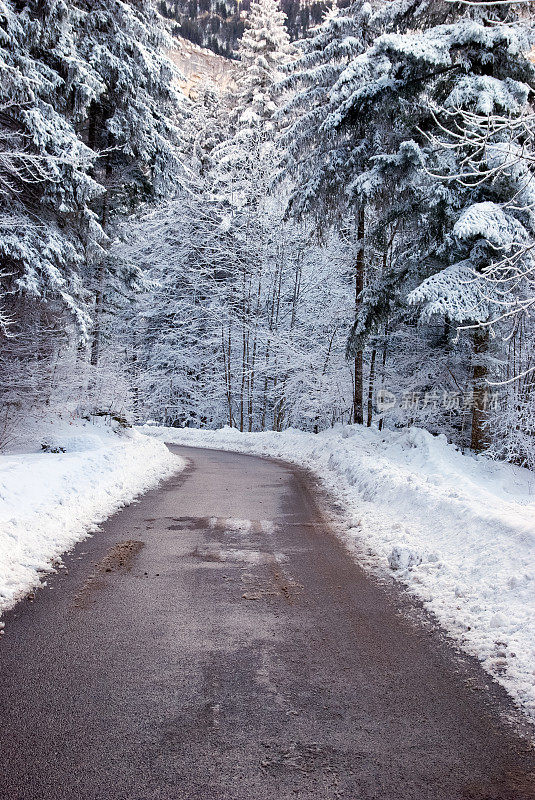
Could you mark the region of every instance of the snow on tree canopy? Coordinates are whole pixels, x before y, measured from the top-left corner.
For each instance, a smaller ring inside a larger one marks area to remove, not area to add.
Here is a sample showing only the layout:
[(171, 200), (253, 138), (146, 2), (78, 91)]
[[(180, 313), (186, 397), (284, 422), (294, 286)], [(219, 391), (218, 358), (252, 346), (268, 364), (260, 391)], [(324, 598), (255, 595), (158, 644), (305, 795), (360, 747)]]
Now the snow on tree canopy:
[(214, 168), (211, 175), (213, 190), (221, 201), (224, 197), (235, 209), (244, 209), (248, 203), (256, 209), (264, 194), (269, 194), (269, 186), (278, 156), (271, 135), (274, 126), (272, 121), (276, 108), (273, 98), (273, 86), (282, 76), (281, 69), (292, 50), (284, 23), (285, 16), (279, 9), (277, 0), (261, 0), (252, 3), (246, 29), (239, 48), (240, 66), (237, 72), (237, 89), (234, 108), (229, 116), (231, 125), (230, 135), (214, 148), (212, 154)]
[(384, 34), (377, 39), (373, 49), (379, 53), (392, 53), (405, 56), (415, 61), (425, 62), (434, 66), (448, 67), (454, 63), (453, 49), (472, 45), (491, 50), (499, 45), (505, 45), (509, 55), (522, 55), (527, 45), (525, 37), (518, 29), (504, 25), (489, 26), (470, 19), (463, 19), (453, 24), (439, 25), (427, 31), (410, 34)]
[[(529, 240), (529, 234), (518, 220), (495, 203), (484, 202), (473, 204), (463, 211), (453, 227), (453, 236), (461, 243), (474, 244), (471, 255), (475, 253), (479, 261), (486, 256), (488, 260), (477, 264), (472, 257), (454, 264), (424, 280), (418, 288), (409, 293), (408, 300), (410, 305), (423, 304), (421, 320), (427, 320), (436, 313), (457, 322), (483, 322), (488, 320), (492, 311), (498, 309), (506, 299), (508, 288), (490, 283), (484, 279), (483, 273), (492, 269), (503, 257), (513, 253)], [(490, 252), (484, 248), (490, 244)]]
[(289, 41), (289, 36), (284, 25), (285, 15), (279, 8), (277, 0), (260, 0), (252, 3), (238, 52), (243, 68), (238, 78), (238, 106), (240, 110), (239, 117), (246, 111), (248, 120), (255, 116), (259, 120), (271, 117), (274, 108), (271, 98), (271, 92), (274, 82), (281, 77), (281, 67), (287, 60), (292, 51)]
[(422, 305), (421, 320), (426, 322), (434, 315), (440, 315), (451, 320), (462, 323), (470, 321), (481, 322), (488, 320), (490, 310), (489, 301), (485, 293), (486, 287), (474, 270), (472, 264), (468, 259), (452, 265), (423, 281), (418, 288), (408, 294), (408, 302), (412, 305)]
[(296, 44), (302, 53), (284, 69), (289, 75), (277, 86), (280, 92), (292, 91), (291, 96), (286, 98), (278, 117), (283, 126), (281, 140), (287, 152), (286, 170), (297, 179), (291, 205), (295, 213), (312, 210), (319, 211), (323, 201), (329, 201), (332, 186), (337, 184), (355, 155), (356, 149), (324, 127), (338, 101), (335, 90), (340, 77), (372, 41), (373, 33), (369, 23), (373, 15), (370, 3), (355, 0), (348, 8), (338, 9), (335, 4), (322, 23), (312, 31), (309, 38)]
[(480, 237), (486, 240), (495, 248), (508, 250), (516, 244), (520, 244), (528, 241), (529, 236), (523, 225), (499, 206), (491, 202), (475, 203), (463, 212), (454, 226), (453, 233), (459, 240), (468, 240)]
[[(151, 1), (96, 0), (92, 3), (28, 0), (23, 4), (0, 1), (0, 219), (0, 225), (8, 227), (9, 247), (4, 243), (3, 289), (11, 300), (23, 294), (37, 305), (54, 303), (54, 309), (74, 317), (83, 336), (88, 336), (94, 285), (90, 283), (106, 256), (108, 242), (107, 231), (115, 215), (120, 216), (144, 200), (174, 192), (180, 164), (178, 152), (185, 101), (174, 87), (175, 71), (165, 52), (168, 41)], [(13, 225), (16, 207), (17, 225)]]
[(461, 77), (457, 82), (453, 90), (444, 103), (444, 107), (449, 109), (464, 108), (471, 108), (475, 111), (482, 114), (491, 114), (496, 112), (503, 111), (516, 114), (521, 112), (526, 103), (530, 89), (527, 84), (508, 78), (500, 80), (488, 75), (467, 75)]

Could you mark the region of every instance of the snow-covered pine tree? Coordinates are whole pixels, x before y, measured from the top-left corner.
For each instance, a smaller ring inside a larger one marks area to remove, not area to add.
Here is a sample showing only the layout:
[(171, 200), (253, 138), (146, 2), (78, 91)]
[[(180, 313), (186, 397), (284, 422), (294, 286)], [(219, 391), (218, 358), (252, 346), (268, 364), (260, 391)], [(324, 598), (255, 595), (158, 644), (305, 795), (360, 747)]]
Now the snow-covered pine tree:
[[(338, 105), (323, 128), (344, 131), (353, 136), (357, 148), (367, 139), (367, 169), (358, 171), (347, 187), (358, 204), (363, 197), (373, 206), (376, 230), (395, 234), (385, 238), (391, 251), (387, 258), (388, 266), (380, 267), (364, 302), (354, 330), (353, 348), (361, 347), (363, 339), (391, 314), (394, 306), (403, 307), (408, 294), (423, 279), (462, 260), (458, 233), (461, 217), (476, 203), (491, 201), (508, 204), (512, 195), (501, 186), (466, 186), (453, 180), (460, 168), (451, 151), (446, 153), (429, 146), (429, 132), (441, 125), (437, 107), (474, 109), (479, 102), (490, 103), (493, 111), (515, 111), (533, 79), (533, 68), (525, 57), (526, 42), (522, 25), (501, 19), (504, 11), (467, 7), (461, 11), (452, 4), (434, 4), (442, 23), (429, 26), (427, 17), (419, 20), (420, 30), (382, 34), (368, 51), (353, 61), (332, 91)], [(464, 257), (473, 251), (472, 265), (482, 269), (494, 244), (488, 239), (485, 245), (477, 235), (464, 238)], [(475, 413), (473, 443), (479, 447), (481, 426)], [(480, 393), (483, 374), (474, 366), (475, 391)], [(397, 9), (394, 2), (389, 8), (390, 15)], [(462, 275), (459, 290), (463, 293)]]
[(259, 124), (266, 122), (271, 118), (276, 108), (273, 98), (273, 85), (280, 76), (281, 68), (292, 52), (285, 24), (285, 16), (276, 0), (254, 0), (251, 4), (246, 23), (245, 30), (238, 49), (241, 68), (237, 84), (235, 117), (242, 122), (246, 121)]
[(323, 217), (344, 205), (344, 199), (339, 190), (344, 180), (344, 171), (351, 156), (350, 142), (345, 142), (341, 136), (332, 132), (328, 135), (321, 129), (325, 121), (335, 108), (331, 102), (331, 91), (351, 61), (366, 49), (373, 37), (373, 30), (370, 26), (372, 11), (369, 2), (355, 2), (345, 9), (340, 9), (334, 4), (321, 24), (312, 30), (306, 39), (296, 42), (297, 56), (285, 66), (286, 77), (277, 84), (277, 90), (284, 95), (285, 101), (276, 117), (281, 129), (280, 140), (286, 152), (286, 169), (296, 181), (291, 202), (296, 214), (308, 212)]
[[(360, 169), (366, 149), (355, 145), (354, 137), (331, 127), (327, 130), (324, 123), (336, 109), (331, 96), (332, 90), (352, 60), (364, 51), (373, 37), (372, 10), (370, 3), (358, 0), (342, 12), (334, 5), (322, 24), (312, 31), (310, 37), (297, 44), (301, 51), (301, 56), (287, 67), (288, 77), (279, 84), (280, 91), (292, 90), (292, 95), (282, 108), (279, 116), (285, 124), (281, 140), (287, 151), (285, 171), (295, 179), (295, 186), (290, 204), (297, 217), (304, 212), (310, 212), (324, 223), (326, 218), (344, 219), (347, 211), (347, 198), (343, 188), (355, 171)], [(364, 243), (365, 233), (365, 203), (361, 203), (356, 210), (355, 233), (360, 242), (354, 270), (355, 309), (359, 306), (364, 285), (365, 261)], [(362, 349), (353, 352), (354, 382), (353, 415), (356, 422), (364, 421), (363, 356)]]
[[(3, 424), (9, 424), (9, 418), (50, 403), (53, 382), (59, 374), (58, 361), (66, 357), (76, 359), (76, 339), (87, 337), (90, 327), (90, 295), (84, 282), (87, 257), (101, 248), (105, 237), (89, 205), (104, 191), (90, 175), (95, 156), (77, 136), (63, 75), (82, 67), (77, 57), (75, 32), (65, 3), (15, 4), (8, 1), (0, 5), (0, 128), (4, 155), (1, 168), (0, 227), (0, 269), (4, 311), (10, 323), (3, 333), (0, 359)], [(77, 380), (72, 369), (64, 385), (64, 398)], [(97, 88), (89, 73), (83, 79), (86, 93)]]
[(274, 86), (281, 76), (281, 69), (292, 52), (284, 22), (284, 16), (279, 9), (277, 0), (260, 0), (252, 3), (238, 51), (240, 65), (236, 80), (237, 86), (227, 98), (227, 102), (230, 107), (230, 135), (213, 152), (214, 167), (212, 180), (217, 191), (222, 192), (233, 205), (253, 204), (267, 194), (274, 169), (275, 154), (273, 116), (277, 108), (274, 98)]
[[(65, 5), (60, 2), (51, 2), (37, 15), (28, 7), (17, 14), (10, 3), (0, 5), (1, 62), (2, 78), (0, 89), (0, 121), (4, 148), (11, 147), (11, 160), (4, 159), (2, 174), (2, 220), (6, 228), (0, 244), (0, 250), (5, 278), (4, 289), (8, 294), (10, 306), (16, 306), (23, 296), (30, 302), (57, 301), (74, 317), (82, 332), (86, 331), (89, 320), (80, 278), (85, 252), (91, 240), (96, 248), (104, 237), (87, 206), (104, 191), (88, 174), (95, 156), (79, 139), (66, 112), (66, 100), (61, 67), (76, 61), (74, 34)], [(64, 222), (69, 217), (72, 229), (66, 236)], [(87, 77), (86, 92), (96, 83)]]
[[(115, 214), (120, 218), (132, 212), (140, 203), (169, 196), (173, 193), (181, 169), (180, 150), (186, 103), (176, 85), (177, 73), (164, 52), (169, 43), (152, 3), (148, 0), (125, 3), (120, 0), (100, 0), (87, 7), (81, 3), (79, 7), (79, 47), (81, 58), (92, 66), (102, 82), (103, 91), (89, 106), (84, 133), (88, 146), (101, 153), (94, 173), (106, 190), (97, 209), (100, 223), (106, 231), (113, 225)], [(112, 300), (114, 286), (135, 282), (135, 276), (117, 274), (115, 262), (104, 257), (97, 262), (94, 269), (94, 284), (95, 301), (91, 361), (94, 367), (98, 366), (104, 310)]]
[[(230, 237), (242, 238), (240, 249), (242, 256), (235, 271), (226, 276), (226, 283), (241, 329), (239, 335), (242, 342), (240, 369), (241, 373), (237, 416), (240, 429), (253, 424), (252, 401), (255, 377), (258, 373), (258, 360), (263, 357), (264, 366), (271, 360), (271, 342), (264, 342), (261, 357), (258, 348), (254, 316), (260, 312), (259, 303), (263, 293), (263, 284), (269, 271), (267, 262), (273, 243), (273, 229), (281, 223), (283, 201), (279, 198), (271, 196), (270, 189), (279, 156), (274, 139), (273, 115), (277, 111), (272, 89), (281, 76), (281, 68), (291, 53), (288, 35), (276, 0), (259, 0), (252, 4), (239, 49), (240, 65), (236, 80), (237, 87), (230, 102), (231, 135), (212, 151), (213, 168), (209, 178), (216, 199), (227, 209), (226, 216)], [(226, 357), (228, 364), (232, 355), (233, 324), (229, 324), (223, 340), (229, 342)]]
[[(4, 312), (13, 322), (8, 332), (18, 334), (6, 342), (2, 355), (3, 387), (8, 386), (7, 376), (18, 372), (12, 383), (22, 386), (21, 371), (34, 383), (39, 374), (40, 398), (44, 402), (49, 383), (46, 371), (65, 352), (71, 360), (70, 382), (82, 381), (74, 395), (81, 397), (84, 363), (75, 341), (87, 340), (94, 325), (95, 307), (104, 307), (108, 269), (106, 257), (110, 221), (128, 214), (140, 201), (162, 196), (173, 188), (172, 176), (178, 168), (177, 143), (180, 137), (181, 111), (184, 104), (174, 89), (174, 71), (164, 52), (165, 41), (156, 15), (149, 2), (66, 3), (61, 0), (13, 3), (8, 0), (0, 5), (0, 62), (2, 70), (0, 128), (3, 154), (0, 161), (2, 240), (0, 247)], [(124, 278), (134, 278), (113, 266), (117, 298), (124, 294)], [(29, 401), (34, 390), (23, 393)]]
[[(436, 149), (459, 166), (454, 178), (461, 186), (474, 189), (473, 203), (464, 208), (453, 230), (459, 250), (460, 261), (429, 277), (409, 296), (409, 300), (421, 306), (424, 319), (438, 313), (473, 331), (475, 350), (480, 357), (489, 347), (491, 333), (507, 340), (507, 363), (503, 378), (513, 383), (504, 415), (511, 419), (515, 416), (514, 409), (521, 409), (522, 429), (527, 430), (525, 411), (534, 401), (528, 396), (532, 390), (531, 349), (525, 346), (527, 330), (531, 329), (531, 311), (535, 296), (535, 172), (533, 110), (535, 82), (524, 83), (485, 76), (475, 80), (467, 78), (436, 112), (438, 130), (428, 132), (429, 140)], [(481, 378), (474, 413), (483, 420), (485, 416), (485, 365), (484, 358), (473, 369)], [(473, 426), (475, 448), (480, 450), (484, 432), (481, 423)], [(531, 461), (526, 442), (518, 449)], [(514, 435), (515, 442), (519, 446), (519, 437)]]

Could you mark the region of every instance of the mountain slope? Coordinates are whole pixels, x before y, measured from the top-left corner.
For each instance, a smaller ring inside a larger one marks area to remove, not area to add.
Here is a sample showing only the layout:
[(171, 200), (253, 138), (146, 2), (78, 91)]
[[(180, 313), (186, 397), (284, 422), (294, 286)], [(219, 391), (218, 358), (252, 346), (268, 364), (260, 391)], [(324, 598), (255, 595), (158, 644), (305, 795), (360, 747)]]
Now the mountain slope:
[[(183, 37), (196, 44), (210, 49), (216, 53), (228, 57), (232, 57), (243, 32), (245, 19), (250, 5), (250, 0), (184, 0), (157, 0), (157, 8), (161, 15), (170, 21), (173, 34)], [(322, 0), (281, 0), (281, 7), (287, 18), (287, 27), (292, 41), (303, 37), (309, 28), (320, 21), (330, 4)]]

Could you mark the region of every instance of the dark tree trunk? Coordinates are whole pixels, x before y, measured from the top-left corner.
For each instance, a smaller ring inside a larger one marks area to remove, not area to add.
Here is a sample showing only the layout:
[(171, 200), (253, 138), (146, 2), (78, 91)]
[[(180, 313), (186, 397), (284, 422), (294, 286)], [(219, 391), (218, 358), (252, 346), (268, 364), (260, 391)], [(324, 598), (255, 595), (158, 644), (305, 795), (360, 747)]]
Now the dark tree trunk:
[(471, 440), (471, 448), (477, 452), (483, 451), (489, 444), (488, 432), (486, 423), (488, 418), (487, 387), (486, 383), (487, 373), (487, 367), (485, 363), (485, 357), (488, 351), (489, 339), (488, 327), (475, 329), (473, 336), (474, 355), (473, 378), (473, 398)]
[[(91, 350), (91, 357), (90, 362), (93, 367), (97, 367), (100, 356), (102, 329), (102, 320), (104, 308), (104, 300), (106, 277), (106, 267), (104, 261), (101, 259), (96, 276), (96, 284), (94, 314), (93, 336)], [(109, 205), (110, 203), (109, 190), (104, 194), (101, 218), (101, 226), (105, 232), (108, 224), (110, 209)], [(109, 154), (106, 159), (106, 165), (105, 169), (106, 181), (109, 181), (112, 171)]]
[(101, 335), (101, 321), (104, 304), (104, 294), (105, 268), (102, 262), (97, 269), (96, 282), (93, 333), (90, 362), (93, 367), (97, 367), (100, 355)]
[(367, 416), (367, 427), (371, 427), (373, 416), (373, 394), (375, 375), (376, 351), (375, 347), (372, 351), (371, 357), (369, 378), (368, 391)]
[[(364, 206), (360, 206), (358, 213), (358, 239), (360, 247), (357, 258), (355, 274), (355, 312), (358, 312), (361, 300), (360, 297), (364, 287), (365, 258), (364, 249), (365, 221), (365, 213)], [(353, 410), (353, 421), (358, 424), (364, 424), (363, 387), (363, 351), (359, 350), (355, 355), (354, 364), (354, 387)]]

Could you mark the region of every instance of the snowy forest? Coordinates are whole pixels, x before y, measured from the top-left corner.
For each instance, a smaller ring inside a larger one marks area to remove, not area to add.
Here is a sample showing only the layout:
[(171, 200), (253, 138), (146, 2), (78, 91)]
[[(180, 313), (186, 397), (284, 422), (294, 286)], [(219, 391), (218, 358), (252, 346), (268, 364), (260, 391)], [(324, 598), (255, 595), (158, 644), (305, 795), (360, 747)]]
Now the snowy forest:
[[(206, 47), (217, 53), (233, 58), (237, 57), (237, 44), (243, 33), (247, 14), (250, 10), (250, 0), (159, 0), (157, 8), (163, 17), (172, 21), (171, 31), (177, 35), (181, 36), (196, 44)], [(328, 6), (324, 0), (311, 2), (296, 0), (281, 0), (280, 8), (285, 14), (285, 26), (292, 42), (305, 36), (311, 27), (320, 22)]]
[(129, 422), (157, 421), (180, 427), (234, 427), (242, 431), (298, 429), (315, 432), (341, 423), (383, 427), (420, 426), (461, 446), (527, 466), (535, 464), (535, 256), (534, 109), (535, 71), (529, 3), (428, 0), (357, 0), (344, 9), (333, 3), (303, 39), (292, 42), (277, 0), (252, 0), (232, 63), (234, 78), (224, 87), (204, 80), (190, 99), (179, 90), (181, 77), (168, 54), (181, 45), (150, 0), (0, 0), (1, 445), (32, 417), (108, 414)]

